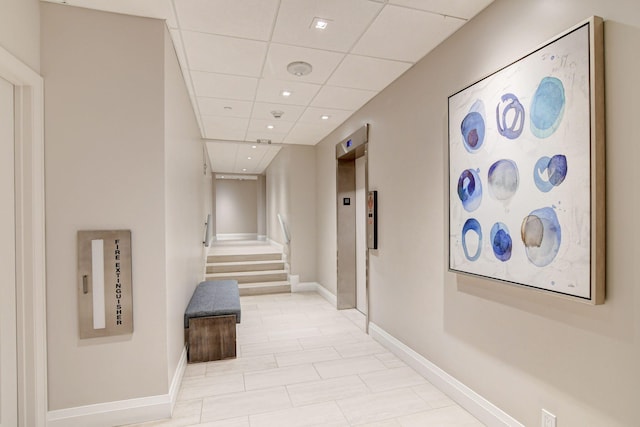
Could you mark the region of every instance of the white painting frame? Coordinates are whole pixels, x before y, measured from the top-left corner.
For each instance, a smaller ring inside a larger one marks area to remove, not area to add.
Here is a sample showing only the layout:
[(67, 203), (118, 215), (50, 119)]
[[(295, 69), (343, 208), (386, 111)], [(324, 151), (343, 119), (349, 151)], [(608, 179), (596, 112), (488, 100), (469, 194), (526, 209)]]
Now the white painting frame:
[(551, 40), (518, 60), (450, 96), (448, 100), (449, 137), (449, 271), (487, 278), (524, 286), (593, 304), (603, 304), (605, 275), (604, 134), (603, 25), (601, 17), (593, 17)]

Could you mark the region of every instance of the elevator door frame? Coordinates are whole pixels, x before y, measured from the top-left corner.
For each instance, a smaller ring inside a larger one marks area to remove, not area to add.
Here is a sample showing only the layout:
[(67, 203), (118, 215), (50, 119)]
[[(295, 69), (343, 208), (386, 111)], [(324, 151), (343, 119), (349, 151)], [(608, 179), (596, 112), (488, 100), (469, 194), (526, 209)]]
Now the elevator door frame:
[[(368, 141), (368, 133), (369, 125), (365, 125), (347, 138), (336, 145), (336, 191), (337, 213), (337, 306), (338, 310), (356, 308), (357, 302), (356, 225), (357, 221), (355, 204), (356, 198), (356, 159), (364, 157), (365, 195), (369, 192)], [(369, 247), (365, 252), (366, 275), (365, 286), (366, 321), (365, 326), (367, 333), (368, 328), (370, 308), (369, 299), (370, 270), (369, 265)]]

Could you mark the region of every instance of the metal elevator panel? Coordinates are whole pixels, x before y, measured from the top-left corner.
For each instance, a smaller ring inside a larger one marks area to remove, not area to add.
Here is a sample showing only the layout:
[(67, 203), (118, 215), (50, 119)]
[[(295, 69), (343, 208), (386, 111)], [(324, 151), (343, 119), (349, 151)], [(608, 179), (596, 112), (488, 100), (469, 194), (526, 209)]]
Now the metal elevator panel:
[(356, 230), (355, 226), (356, 216), (356, 208), (355, 204), (356, 196), (355, 174), (356, 170), (355, 160), (343, 160), (339, 159), (337, 167), (337, 231), (338, 235), (337, 246), (337, 309), (354, 308), (356, 305)]

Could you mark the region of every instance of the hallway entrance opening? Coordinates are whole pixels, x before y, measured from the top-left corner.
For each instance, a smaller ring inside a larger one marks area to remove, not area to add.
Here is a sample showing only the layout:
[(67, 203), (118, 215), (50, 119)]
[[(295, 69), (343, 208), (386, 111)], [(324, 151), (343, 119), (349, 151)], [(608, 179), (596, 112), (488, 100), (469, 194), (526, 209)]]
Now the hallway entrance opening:
[(336, 185), (337, 199), (337, 309), (343, 309), (356, 308), (368, 317), (368, 254), (366, 230), (366, 202), (368, 190), (368, 125), (366, 125), (336, 145), (337, 173)]

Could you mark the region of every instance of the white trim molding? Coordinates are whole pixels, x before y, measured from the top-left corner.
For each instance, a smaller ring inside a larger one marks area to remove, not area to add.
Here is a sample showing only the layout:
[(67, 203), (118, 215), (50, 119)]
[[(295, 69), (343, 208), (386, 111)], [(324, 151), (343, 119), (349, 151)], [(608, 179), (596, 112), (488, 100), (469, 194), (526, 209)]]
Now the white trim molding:
[(171, 417), (171, 395), (165, 395), (155, 396), (103, 403), (78, 407), (49, 411), (47, 417), (48, 427), (108, 427), (163, 419)]
[(173, 377), (169, 391), (170, 400), (171, 404), (171, 413), (173, 413), (173, 409), (175, 406), (182, 381), (186, 369), (187, 363), (187, 350), (186, 345), (183, 349), (179, 362)]
[(461, 382), (401, 342), (371, 321), (369, 327), (370, 335), (377, 341), (397, 356), (444, 393), (486, 425), (490, 427), (523, 427), (525, 426)]
[(187, 354), (185, 346), (172, 380), (168, 394), (118, 401), (50, 411), (47, 417), (48, 427), (108, 427), (120, 425), (145, 422), (170, 418), (175, 405), (187, 362)]
[(337, 307), (337, 300), (336, 296), (323, 286), (319, 283), (315, 282), (303, 282), (295, 284), (293, 282), (291, 285), (291, 292), (316, 292), (331, 304), (332, 306)]
[(18, 415), (21, 425), (41, 427), (46, 425), (47, 401), (46, 296), (45, 245), (44, 140), (44, 93), (42, 77), (5, 49), (0, 46), (0, 76), (15, 86), (15, 150), (16, 256), (16, 284), (18, 363)]

